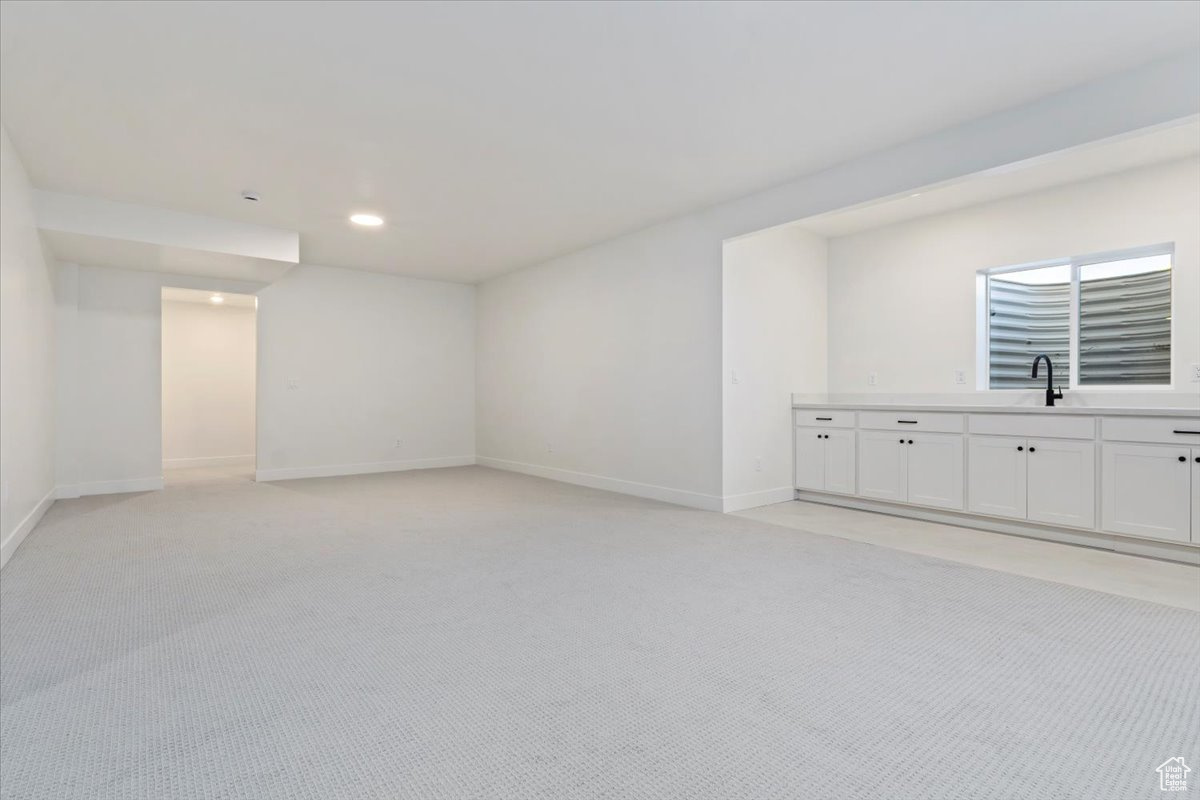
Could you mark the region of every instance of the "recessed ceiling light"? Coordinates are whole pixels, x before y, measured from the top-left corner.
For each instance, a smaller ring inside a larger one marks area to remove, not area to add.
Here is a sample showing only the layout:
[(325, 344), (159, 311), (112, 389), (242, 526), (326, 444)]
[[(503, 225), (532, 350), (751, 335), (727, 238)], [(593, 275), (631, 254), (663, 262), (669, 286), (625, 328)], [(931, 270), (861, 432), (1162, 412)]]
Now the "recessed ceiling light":
[(218, 305), (224, 303), (224, 299), (220, 294), (215, 294), (209, 297), (211, 303)]
[(383, 224), (383, 219), (377, 215), (366, 213), (355, 213), (350, 216), (350, 221), (360, 226), (375, 227)]
[(920, 197), (922, 193), (918, 192), (916, 193), (910, 194), (909, 197), (912, 198)]

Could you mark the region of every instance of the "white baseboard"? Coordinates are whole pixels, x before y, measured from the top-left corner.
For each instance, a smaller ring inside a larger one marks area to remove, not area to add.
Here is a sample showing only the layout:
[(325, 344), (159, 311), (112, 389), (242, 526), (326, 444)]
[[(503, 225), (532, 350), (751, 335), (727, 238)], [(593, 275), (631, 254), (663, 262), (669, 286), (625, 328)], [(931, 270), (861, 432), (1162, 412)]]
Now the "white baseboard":
[(56, 497), (56, 491), (52, 488), (35, 506), (7, 537), (0, 544), (0, 569), (4, 566), (18, 547), (35, 527), (53, 503)]
[(1190, 545), (1132, 539), (1099, 531), (1078, 530), (1018, 521), (972, 515), (965, 512), (944, 511), (847, 496), (796, 490), (794, 499), (824, 504), (999, 533), (1008, 534), (1178, 562), (1200, 565), (1200, 549)]
[(203, 457), (168, 459), (163, 459), (163, 469), (197, 467), (238, 466), (253, 466), (255, 462), (255, 454), (243, 455)]
[(163, 489), (164, 481), (162, 476), (143, 478), (107, 481), (85, 482), (74, 484), (60, 485), (56, 491), (56, 496), (60, 499), (68, 499), (84, 496), (155, 491)]
[(1117, 552), (1127, 554), (1181, 562), (1200, 566), (1200, 550), (1193, 546), (1182, 545), (1176, 546), (1166, 543), (1121, 538), (1117, 538), (1112, 543), (1112, 549)]
[(256, 470), (255, 479), (261, 482), (307, 478), (330, 477), (403, 471), (421, 469), (440, 468), (472, 465), (476, 463), (474, 456), (455, 456), (435, 458), (385, 462), (369, 462), (365, 463), (284, 468), (262, 469)]
[(752, 508), (784, 502), (794, 499), (794, 490), (790, 485), (766, 490), (724, 497), (722, 510), (727, 513), (745, 510)]
[(557, 481), (646, 498), (709, 511), (721, 511), (723, 506), (722, 497), (672, 488), (550, 467), (483, 456), (477, 456), (476, 462), (483, 466), (546, 478)]

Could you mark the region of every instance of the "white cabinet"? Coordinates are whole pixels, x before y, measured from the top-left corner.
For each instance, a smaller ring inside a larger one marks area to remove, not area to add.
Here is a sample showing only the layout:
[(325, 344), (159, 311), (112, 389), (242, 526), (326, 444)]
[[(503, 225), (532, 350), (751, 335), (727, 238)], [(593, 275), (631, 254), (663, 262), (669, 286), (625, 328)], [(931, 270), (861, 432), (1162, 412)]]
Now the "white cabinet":
[(1095, 448), (1093, 442), (1047, 439), (1026, 439), (972, 436), (968, 448), (969, 480), (969, 510), (974, 513), (1014, 518), (1064, 526), (1092, 528), (1095, 522)]
[(1110, 532), (1187, 542), (1192, 540), (1193, 526), (1192, 522), (1197, 466), (1191, 449), (1172, 445), (1149, 445), (1106, 442), (1103, 446), (1102, 467), (1102, 517), (1103, 529)]
[(1028, 439), (1027, 444), (1027, 516), (1030, 521), (1074, 527), (1093, 528), (1095, 524), (1095, 495), (1096, 473), (1095, 445), (1091, 442), (1045, 439)]
[(898, 433), (871, 431), (859, 431), (859, 470), (858, 494), (865, 497), (903, 503), (907, 496), (906, 460), (907, 452), (905, 443), (907, 439)]
[(854, 430), (824, 429), (804, 427), (795, 427), (795, 486), (799, 489), (845, 493), (853, 493), (855, 482), (855, 434)]
[(855, 491), (855, 441), (856, 435), (854, 431), (842, 430), (830, 430), (825, 432), (824, 471), (825, 491), (851, 494)]
[(969, 441), (968, 450), (969, 478), (969, 510), (974, 513), (1025, 519), (1027, 512), (1027, 462), (1024, 439), (972, 436)]
[(1200, 448), (1195, 448), (1191, 450), (1192, 466), (1191, 490), (1192, 494), (1191, 511), (1191, 543), (1200, 544)]
[(902, 434), (898, 432), (862, 431), (859, 435), (859, 496), (957, 510), (963, 509), (963, 450), (962, 437), (954, 434)]
[(825, 485), (824, 431), (809, 428), (797, 427), (795, 431), (795, 488), (822, 491)]
[(963, 439), (960, 435), (940, 434), (914, 434), (907, 441), (908, 502), (921, 505), (962, 511), (964, 505), (964, 479)]
[[(795, 487), (800, 490), (858, 495), (861, 499), (914, 507), (906, 515), (936, 519), (935, 509), (1037, 524), (986, 526), (1005, 530), (1018, 528), (1032, 536), (1049, 535), (1043, 526), (1079, 531), (1098, 531), (1123, 537), (1137, 537), (1200, 546), (1200, 417), (1170, 412), (1107, 413), (1100, 410), (980, 409), (927, 406), (797, 406), (793, 414), (796, 438)], [(1146, 551), (1146, 543), (1118, 542), (1112, 537), (1099, 537), (1098, 545)], [(1177, 553), (1178, 547), (1163, 547), (1152, 552)]]

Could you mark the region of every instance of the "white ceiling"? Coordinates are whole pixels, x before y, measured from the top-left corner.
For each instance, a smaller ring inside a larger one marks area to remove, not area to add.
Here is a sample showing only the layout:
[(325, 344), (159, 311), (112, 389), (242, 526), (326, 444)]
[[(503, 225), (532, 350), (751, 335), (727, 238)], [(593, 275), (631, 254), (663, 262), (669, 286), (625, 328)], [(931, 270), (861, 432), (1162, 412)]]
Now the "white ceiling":
[[(298, 230), (302, 261), (461, 281), (475, 281), (1115, 72), (1200, 44), (1200, 3), (1189, 2), (519, 3), (248, 2), (240, 3), (6, 2), (0, 6), (0, 114), (38, 187)], [(353, 229), (345, 217), (358, 209), (379, 212), (389, 223), (379, 230)], [(262, 194), (257, 205), (238, 198), (244, 188)]]
[(273, 260), (135, 241), (50, 230), (41, 230), (42, 241), (61, 262), (104, 267), (141, 270), (213, 278), (241, 280), (269, 284), (283, 276), (293, 265)]
[(922, 189), (917, 193), (888, 198), (808, 218), (795, 223), (806, 229), (828, 237), (843, 236), (884, 226), (1124, 171), (1200, 155), (1200, 119), (1115, 140), (1101, 142), (962, 178), (948, 183)]
[[(253, 295), (174, 287), (165, 287), (161, 290), (163, 301), (193, 303), (201, 304), (218, 309), (257, 309), (257, 297)], [(222, 299), (221, 304), (214, 304), (211, 299), (214, 295), (219, 295)]]

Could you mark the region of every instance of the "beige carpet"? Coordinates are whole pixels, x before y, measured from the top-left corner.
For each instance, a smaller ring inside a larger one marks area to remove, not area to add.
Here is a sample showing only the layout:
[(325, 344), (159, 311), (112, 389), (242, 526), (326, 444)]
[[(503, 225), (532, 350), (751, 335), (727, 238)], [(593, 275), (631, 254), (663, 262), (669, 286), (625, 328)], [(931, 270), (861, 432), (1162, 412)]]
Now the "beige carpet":
[(1155, 766), (1175, 755), (1200, 765), (1200, 614), (756, 522), (478, 468), (273, 483), (183, 485), (155, 493), (59, 501), (13, 557), (0, 579), (0, 796), (17, 800), (229, 798), (629, 798), (1056, 798), (1121, 799), (1160, 796)]

